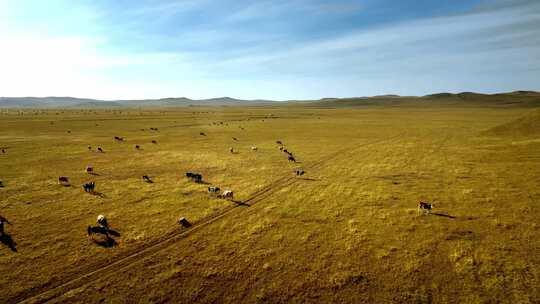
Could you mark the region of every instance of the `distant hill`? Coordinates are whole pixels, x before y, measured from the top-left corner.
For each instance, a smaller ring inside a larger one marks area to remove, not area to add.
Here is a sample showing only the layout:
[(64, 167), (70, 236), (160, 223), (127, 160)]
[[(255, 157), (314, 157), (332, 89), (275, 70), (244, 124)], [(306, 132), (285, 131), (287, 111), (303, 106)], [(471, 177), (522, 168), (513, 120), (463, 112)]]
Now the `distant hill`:
[(0, 108), (89, 108), (104, 107), (102, 108), (117, 107), (171, 107), (194, 106), (216, 106), (239, 105), (262, 104), (270, 104), (277, 101), (263, 100), (244, 100), (227, 97), (197, 100), (193, 100), (185, 97), (175, 98), (152, 99), (136, 100), (114, 100), (110, 101), (104, 100), (89, 99), (66, 97), (45, 97), (41, 98), (33, 97), (0, 97)]
[(42, 98), (32, 97), (0, 97), (0, 108), (59, 108), (66, 107), (70, 108), (123, 107), (173, 107), (196, 106), (227, 106), (250, 105), (269, 105), (283, 103), (299, 106), (305, 106), (326, 108), (345, 107), (372, 106), (411, 106), (415, 107), (444, 106), (477, 107), (540, 107), (540, 93), (532, 91), (514, 91), (516, 92), (493, 94), (483, 94), (471, 92), (453, 93), (442, 93), (432, 94), (420, 97), (412, 96), (384, 95), (369, 97), (335, 98), (325, 98), (317, 100), (291, 100), (282, 102), (269, 100), (245, 100), (228, 97), (195, 100), (184, 97), (176, 97), (157, 99), (129, 100), (102, 100), (66, 97), (46, 97)]
[(319, 107), (326, 107), (330, 108), (339, 107), (376, 106), (405, 106), (420, 107), (439, 106), (480, 107), (540, 107), (540, 93), (531, 91), (516, 91), (516, 92), (493, 94), (484, 94), (469, 92), (455, 93), (441, 93), (426, 95), (421, 97), (409, 96), (385, 95), (370, 97), (342, 98), (343, 99), (327, 99), (315, 101), (305, 105)]
[(488, 130), (483, 133), (484, 135), (499, 136), (517, 137), (534, 138), (540, 138), (540, 108), (528, 114), (519, 118), (495, 127)]

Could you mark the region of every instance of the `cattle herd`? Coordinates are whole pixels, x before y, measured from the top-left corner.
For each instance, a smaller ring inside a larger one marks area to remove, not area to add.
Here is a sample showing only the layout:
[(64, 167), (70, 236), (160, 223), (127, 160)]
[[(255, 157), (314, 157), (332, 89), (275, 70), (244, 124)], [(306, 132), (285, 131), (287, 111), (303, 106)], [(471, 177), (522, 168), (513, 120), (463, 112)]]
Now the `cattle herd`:
[[(107, 220), (104, 215), (97, 216), (97, 226), (87, 226), (87, 232), (89, 237), (95, 234), (105, 235), (109, 239), (111, 235), (120, 235), (110, 228)], [(215, 195), (219, 198), (232, 200), (235, 193), (231, 190), (223, 190), (217, 186), (212, 185), (206, 188), (209, 194)], [(293, 154), (286, 148), (281, 140), (277, 140), (276, 143), (280, 151), (285, 154), (289, 162), (297, 162)], [(185, 175), (190, 181), (197, 183), (203, 183), (203, 178), (202, 174), (193, 172), (186, 172)], [(420, 202), (418, 206), (418, 210), (429, 214), (434, 206), (432, 203)], [(82, 184), (83, 191), (94, 194), (96, 185), (94, 181)], [(65, 186), (70, 186), (69, 176), (61, 176), (57, 178), (59, 184)], [(0, 215), (0, 237), (4, 235), (4, 224), (9, 224), (8, 220)], [(187, 219), (183, 217), (178, 220), (179, 225), (186, 228), (191, 226)], [(148, 183), (154, 183), (148, 175), (142, 175), (142, 181)], [(301, 169), (296, 169), (293, 173), (297, 176), (303, 176), (306, 172)], [(85, 172), (89, 174), (94, 174), (94, 168), (86, 165)], [(123, 137), (115, 136), (114, 140), (118, 142), (126, 141)], [(250, 146), (253, 152), (258, 151), (258, 146)], [(229, 149), (230, 153), (238, 153), (231, 146)], [(101, 147), (97, 147), (97, 152), (104, 153), (104, 151)], [(140, 145), (134, 145), (137, 150), (141, 149)], [(158, 131), (158, 128), (150, 128), (151, 131)], [(0, 179), (0, 188), (5, 186)], [(205, 132), (200, 132), (200, 136), (206, 136)], [(157, 144), (157, 140), (152, 140), (152, 144)], [(88, 150), (92, 152), (92, 147), (88, 145)], [(238, 141), (238, 138), (232, 137), (233, 141)], [(5, 153), (4, 148), (0, 152)]]

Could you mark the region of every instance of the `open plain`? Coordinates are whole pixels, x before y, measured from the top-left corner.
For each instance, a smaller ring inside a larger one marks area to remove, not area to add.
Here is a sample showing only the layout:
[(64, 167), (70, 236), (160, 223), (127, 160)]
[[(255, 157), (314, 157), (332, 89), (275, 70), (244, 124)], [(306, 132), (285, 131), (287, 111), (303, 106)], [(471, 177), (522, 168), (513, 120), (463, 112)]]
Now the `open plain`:
[[(360, 107), (285, 104), (272, 106), (192, 107), (146, 109), (13, 109), (0, 111), (0, 171), (0, 214), (9, 220), (0, 249), (0, 302), (114, 302), (203, 303), (309, 302), (326, 303), (540, 303), (540, 142), (538, 110), (533, 107), (449, 104), (433, 106), (368, 105)], [(119, 235), (106, 242), (87, 236), (87, 226), (94, 225), (98, 215), (103, 213)], [(227, 200), (207, 193), (210, 185), (234, 191), (234, 200)], [(431, 215), (418, 211), (419, 200), (435, 203)], [(204, 182), (198, 184), (184, 177), (186, 172), (201, 173)], [(276, 140), (293, 153), (297, 162), (288, 161)], [(94, 180), (96, 193), (85, 193), (81, 185)], [(193, 226), (181, 227), (176, 221), (184, 216)], [(58, 185), (58, 176), (68, 176), (70, 185)], [(305, 170), (305, 175), (295, 176), (294, 170)], [(93, 175), (85, 172), (86, 166), (93, 166)], [(142, 181), (142, 175), (148, 175), (152, 183)]]

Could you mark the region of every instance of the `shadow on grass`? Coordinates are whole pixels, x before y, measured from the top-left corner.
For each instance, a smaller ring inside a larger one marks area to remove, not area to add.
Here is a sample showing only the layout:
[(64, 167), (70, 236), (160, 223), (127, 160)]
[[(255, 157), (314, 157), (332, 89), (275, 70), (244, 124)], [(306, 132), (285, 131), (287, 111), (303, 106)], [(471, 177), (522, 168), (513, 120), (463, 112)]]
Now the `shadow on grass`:
[(101, 240), (96, 240), (92, 238), (92, 241), (97, 245), (106, 248), (110, 248), (118, 245), (118, 243), (114, 239), (107, 235), (105, 239)]
[(436, 216), (444, 217), (452, 219), (456, 219), (456, 217), (451, 215), (439, 213), (429, 213)]
[(244, 206), (249, 207), (252, 206), (248, 204), (241, 201), (233, 200), (229, 200), (232, 202), (240, 206)]
[(307, 181), (320, 181), (320, 179), (308, 178), (297, 178), (299, 179)]
[(91, 192), (88, 192), (89, 194), (100, 197), (101, 198), (107, 198), (107, 196), (103, 193), (95, 191)]
[(0, 237), (0, 242), (9, 248), (14, 252), (17, 252), (16, 246), (16, 242), (14, 241), (10, 235), (3, 233)]

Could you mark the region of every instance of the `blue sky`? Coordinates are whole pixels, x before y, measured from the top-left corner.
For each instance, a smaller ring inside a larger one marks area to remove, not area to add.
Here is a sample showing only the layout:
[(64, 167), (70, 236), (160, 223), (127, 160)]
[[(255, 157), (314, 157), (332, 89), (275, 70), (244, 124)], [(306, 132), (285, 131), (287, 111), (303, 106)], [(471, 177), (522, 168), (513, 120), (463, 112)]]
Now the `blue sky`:
[(386, 94), (421, 95), (436, 92), (478, 91), (487, 93), (516, 90), (540, 90), (540, 1), (534, 0), (275, 0), (157, 0), (135, 1), (128, 0), (56, 1), (0, 0), (0, 96), (71, 96), (107, 99), (176, 97), (205, 98), (225, 96), (249, 99), (316, 99), (326, 97), (344, 97)]

